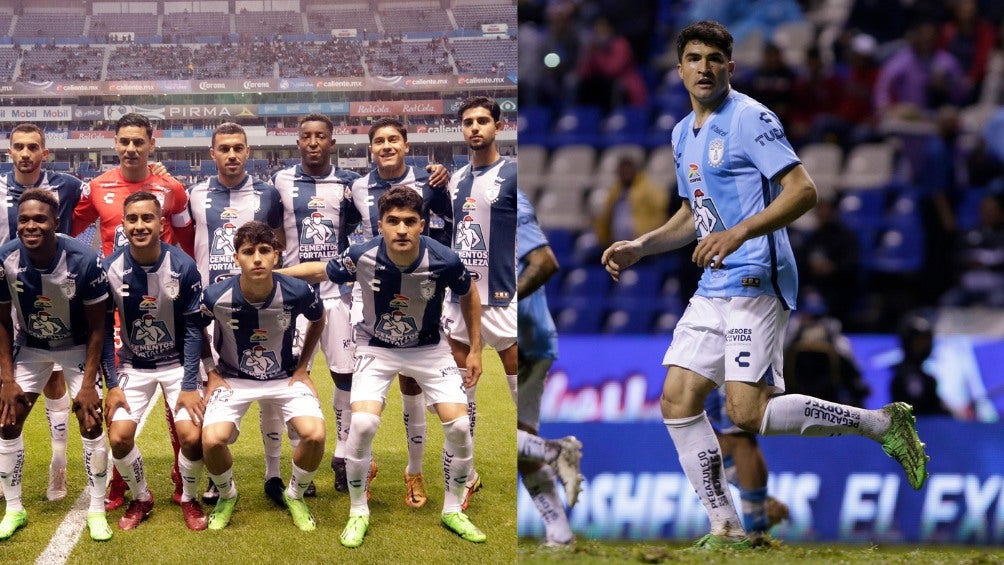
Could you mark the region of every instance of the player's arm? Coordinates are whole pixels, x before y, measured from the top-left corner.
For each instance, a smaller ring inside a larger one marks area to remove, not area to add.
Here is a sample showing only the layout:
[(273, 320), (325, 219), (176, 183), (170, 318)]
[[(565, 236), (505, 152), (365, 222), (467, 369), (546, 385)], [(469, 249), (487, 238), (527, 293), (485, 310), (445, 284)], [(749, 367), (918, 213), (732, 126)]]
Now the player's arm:
[(526, 255), (524, 268), (517, 281), (517, 296), (521, 299), (528, 296), (545, 284), (559, 269), (559, 264), (550, 246), (544, 245), (533, 250)]
[(612, 244), (602, 254), (601, 261), (614, 280), (619, 280), (620, 273), (625, 270), (645, 256), (663, 253), (677, 249), (686, 245), (696, 238), (693, 217), (689, 201), (684, 200), (677, 212), (663, 225), (631, 241), (619, 241)]
[(312, 284), (328, 281), (328, 277), (326, 273), (326, 263), (322, 261), (309, 261), (275, 270), (275, 272), (297, 278)]
[(313, 392), (315, 396), (319, 396), (309, 373), (308, 364), (313, 358), (319, 341), (326, 322), (323, 309), (320, 312), (320, 317), (316, 320), (308, 320), (308, 324), (304, 336), (300, 357), (297, 365), (292, 374), (289, 385), (291, 386), (296, 382), (303, 382)]
[(0, 302), (0, 425), (15, 425), (17, 420), (17, 405), (22, 404), (27, 409), (27, 398), (23, 391), (14, 378), (14, 366), (12, 348), (13, 325), (11, 309), (12, 301)]
[(702, 268), (708, 267), (717, 268), (721, 267), (726, 257), (737, 249), (747, 240), (771, 233), (788, 225), (807, 212), (815, 205), (817, 197), (815, 185), (802, 164), (797, 164), (778, 175), (777, 179), (782, 188), (780, 195), (763, 210), (725, 231), (711, 233), (700, 241), (694, 251), (692, 258), (695, 264)]
[[(91, 430), (101, 426), (102, 418), (102, 404), (96, 390), (98, 371), (102, 361), (105, 338), (105, 323), (108, 307), (106, 299), (84, 305), (84, 312), (90, 332), (86, 346), (82, 386), (74, 401), (74, 410), (82, 410), (83, 418), (83, 425), (86, 430)], [(109, 407), (113, 399), (111, 386), (108, 393)], [(118, 383), (113, 383), (116, 388)]]
[(97, 210), (94, 206), (91, 197), (90, 183), (83, 183), (81, 190), (81, 196), (73, 212), (70, 234), (74, 238), (90, 226), (97, 220), (99, 215)]
[(105, 399), (104, 413), (106, 424), (110, 427), (112, 418), (116, 410), (120, 407), (127, 412), (132, 412), (118, 383), (115, 364), (114, 335), (114, 299), (108, 298), (104, 321), (104, 339), (101, 345), (101, 357), (100, 370), (107, 392)]
[(444, 165), (439, 163), (432, 163), (426, 166), (426, 171), (430, 174), (428, 180), (428, 185), (433, 188), (440, 190), (446, 189), (447, 187), (450, 176), (448, 171)]
[(198, 389), (200, 379), (199, 366), (203, 352), (203, 343), (204, 331), (199, 325), (200, 312), (184, 314), (184, 322), (185, 326), (183, 350), (183, 375), (181, 387), (175, 409), (177, 411), (184, 407), (196, 425), (201, 425), (204, 418), (205, 402)]
[(481, 352), (483, 348), (480, 325), (482, 308), (477, 285), (472, 282), (469, 291), (460, 298), (461, 313), (470, 337), (470, 344), (469, 353), (466, 359), (467, 374), (464, 381), (464, 385), (469, 388), (477, 384), (478, 380), (482, 373), (482, 365)]

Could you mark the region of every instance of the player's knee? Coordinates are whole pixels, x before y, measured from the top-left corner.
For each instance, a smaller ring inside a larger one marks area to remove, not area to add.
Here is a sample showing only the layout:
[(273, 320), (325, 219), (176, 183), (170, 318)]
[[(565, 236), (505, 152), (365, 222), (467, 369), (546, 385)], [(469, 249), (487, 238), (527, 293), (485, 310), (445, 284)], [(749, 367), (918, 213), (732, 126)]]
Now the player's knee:
[(128, 434), (122, 432), (112, 427), (109, 431), (108, 438), (110, 446), (116, 457), (123, 457), (131, 451), (134, 444), (133, 438)]
[(350, 435), (356, 437), (361, 444), (371, 442), (375, 436), (380, 422), (380, 417), (374, 414), (366, 412), (353, 412), (350, 427)]
[(202, 436), (199, 428), (193, 425), (183, 426), (180, 421), (176, 427), (179, 441), (181, 448), (189, 452), (197, 451), (201, 451)]
[(462, 416), (448, 422), (443, 422), (444, 435), (447, 441), (453, 445), (458, 452), (457, 457), (465, 457), (469, 456), (470, 448), (470, 421), (468, 416)]
[(299, 436), (301, 443), (309, 446), (318, 447), (323, 447), (326, 437), (324, 423), (322, 419), (316, 419), (317, 423), (312, 421), (298, 425), (296, 431)]
[(202, 444), (204, 452), (209, 452), (226, 447), (229, 438), (225, 430), (211, 428), (206, 430), (204, 427), (202, 434)]

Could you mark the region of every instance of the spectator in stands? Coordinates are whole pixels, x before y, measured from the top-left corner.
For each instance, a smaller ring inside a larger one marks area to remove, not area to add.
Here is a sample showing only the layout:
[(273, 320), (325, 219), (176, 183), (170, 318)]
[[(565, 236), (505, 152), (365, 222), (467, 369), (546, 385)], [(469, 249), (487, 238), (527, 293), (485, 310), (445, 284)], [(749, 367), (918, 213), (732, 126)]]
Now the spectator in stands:
[(665, 188), (650, 180), (644, 172), (638, 170), (638, 165), (632, 157), (625, 155), (619, 161), (617, 171), (617, 179), (609, 189), (607, 200), (596, 220), (595, 226), (598, 242), (601, 248), (605, 248), (615, 241), (631, 240), (664, 224), (668, 218), (669, 192)]
[(837, 213), (836, 199), (821, 197), (816, 204), (815, 213), (818, 223), (817, 229), (808, 235), (803, 245), (796, 250), (800, 272), (804, 284), (815, 288), (837, 318), (846, 326), (850, 323), (860, 293), (861, 251), (857, 235), (841, 221)]
[[(794, 101), (792, 89), (796, 79), (795, 71), (784, 61), (782, 53), (779, 47), (771, 42), (763, 47), (763, 56), (760, 64), (748, 78), (749, 83), (736, 87), (746, 91), (753, 97), (768, 107), (772, 109), (786, 127), (789, 122), (789, 114)], [(799, 105), (803, 103), (802, 99), (798, 101)]]
[(952, 306), (977, 306), (1004, 307), (1004, 179), (997, 181), (990, 189), (988, 194), (980, 201), (979, 226), (963, 234), (959, 247), (953, 255), (958, 259), (960, 276), (959, 284), (944, 295), (942, 304)]
[[(872, 99), (878, 74), (878, 67), (875, 57), (877, 42), (871, 35), (859, 34), (850, 39), (850, 47), (848, 51), (846, 75), (843, 92), (837, 112), (840, 117), (847, 122), (850, 129), (847, 136), (842, 139), (842, 144), (846, 150), (852, 143), (867, 138), (874, 125), (875, 118)], [(857, 130), (857, 134), (852, 133)]]
[(1002, 17), (997, 28), (995, 47), (989, 55), (981, 94), (978, 102), (983, 105), (1004, 105), (1004, 17)]
[(606, 18), (602, 16), (596, 19), (593, 25), (591, 36), (585, 45), (578, 66), (578, 103), (599, 106), (607, 112), (613, 107), (624, 104), (641, 107), (648, 103), (648, 90), (634, 57), (631, 47), (627, 39), (617, 33)]
[(823, 141), (829, 132), (834, 132), (834, 142), (847, 127), (843, 120), (835, 114), (842, 103), (845, 78), (837, 74), (823, 62), (820, 50), (817, 46), (812, 46), (806, 52), (804, 69), (794, 80), (791, 98), (795, 103), (791, 105), (787, 124), (789, 137), (794, 145), (798, 146), (805, 142), (814, 142)]
[[(955, 0), (951, 20), (943, 23), (940, 29), (939, 46), (952, 55), (962, 64), (969, 82), (973, 86), (972, 95), (977, 94), (984, 78), (988, 61), (995, 42), (995, 27), (979, 13), (976, 0)], [(967, 103), (975, 100), (967, 98)]]
[(949, 415), (950, 413), (938, 394), (938, 384), (936, 378), (924, 369), (923, 365), (933, 351), (933, 330), (931, 321), (917, 314), (908, 314), (902, 321), (899, 328), (899, 338), (904, 357), (902, 361), (893, 367), (893, 377), (890, 383), (890, 395), (892, 402), (900, 401), (912, 404), (914, 415)]

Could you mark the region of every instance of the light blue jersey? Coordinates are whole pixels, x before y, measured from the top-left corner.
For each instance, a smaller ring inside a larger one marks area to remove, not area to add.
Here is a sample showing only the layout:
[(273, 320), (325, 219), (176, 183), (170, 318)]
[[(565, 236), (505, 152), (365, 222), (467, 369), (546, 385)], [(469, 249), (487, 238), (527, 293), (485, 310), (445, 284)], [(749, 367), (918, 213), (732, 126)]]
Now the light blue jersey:
[[(698, 132), (694, 132), (695, 115), (693, 111), (675, 126), (672, 135), (680, 196), (689, 200), (693, 213), (698, 241), (713, 232), (724, 231), (762, 211), (780, 194), (781, 187), (776, 178), (800, 162), (785, 136), (781, 123), (774, 113), (747, 95), (731, 90), (724, 101), (705, 122)], [(778, 297), (786, 309), (794, 309), (797, 292), (797, 269), (786, 229), (782, 228), (769, 234), (748, 240), (724, 260), (725, 266), (719, 269), (705, 268), (696, 294), (707, 297), (756, 296), (765, 294)]]
[[(536, 360), (557, 358), (557, 337), (555, 324), (548, 308), (545, 292), (542, 287), (527, 296), (519, 296), (517, 320), (518, 328), (518, 349), (521, 357)], [(533, 251), (549, 244), (537, 221), (532, 205), (522, 191), (517, 190), (517, 281), (526, 264), (526, 258)]]

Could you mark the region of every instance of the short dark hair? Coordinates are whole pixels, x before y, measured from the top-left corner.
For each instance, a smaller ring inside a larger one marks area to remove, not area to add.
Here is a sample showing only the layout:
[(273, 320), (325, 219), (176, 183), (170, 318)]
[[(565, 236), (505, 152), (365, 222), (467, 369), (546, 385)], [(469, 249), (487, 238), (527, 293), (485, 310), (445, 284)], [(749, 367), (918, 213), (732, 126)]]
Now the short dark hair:
[(457, 113), (457, 116), (462, 119), (465, 112), (471, 108), (480, 107), (487, 109), (491, 114), (493, 121), (498, 122), (501, 118), (501, 109), (497, 102), (492, 98), (485, 96), (472, 96), (462, 101)]
[(49, 206), (54, 219), (58, 218), (58, 202), (56, 198), (50, 190), (38, 188), (31, 188), (24, 191), (18, 200), (19, 208), (21, 204), (30, 201), (36, 201), (41, 202)]
[(376, 131), (384, 127), (393, 127), (400, 133), (404, 141), (407, 141), (407, 129), (401, 121), (391, 117), (383, 117), (375, 121), (371, 126), (368, 133), (369, 141), (372, 142)]
[(411, 188), (403, 186), (395, 186), (382, 194), (378, 201), (378, 212), (381, 220), (387, 212), (394, 208), (398, 208), (415, 211), (421, 217), (424, 202), (422, 197), (418, 192)]
[(679, 32), (676, 43), (678, 58), (681, 62), (686, 45), (692, 41), (697, 41), (716, 48), (722, 50), (728, 60), (732, 60), (733, 37), (726, 27), (717, 21), (703, 20), (689, 25)]
[(22, 123), (17, 125), (12, 129), (10, 137), (12, 138), (14, 133), (35, 133), (39, 135), (41, 139), (41, 143), (42, 147), (45, 147), (46, 141), (44, 132), (38, 125), (31, 123)]
[(298, 123), (301, 128), (304, 123), (317, 121), (325, 124), (328, 131), (329, 135), (333, 134), (334, 125), (332, 120), (327, 116), (323, 114), (314, 112), (316, 113), (310, 113), (300, 118)]
[(276, 252), (282, 252), (284, 247), (277, 237), (273, 229), (263, 222), (253, 220), (246, 223), (237, 229), (234, 237), (233, 244), (235, 251), (247, 244), (255, 245), (264, 244), (270, 245)]
[(136, 113), (126, 113), (117, 120), (115, 129), (116, 135), (122, 128), (132, 126), (141, 127), (145, 129), (148, 138), (153, 138), (153, 127), (150, 121), (146, 116)]
[(129, 194), (125, 199), (123, 205), (123, 212), (131, 204), (138, 202), (149, 201), (153, 202), (158, 213), (161, 213), (162, 207), (160, 202), (152, 193), (142, 190)]
[(247, 134), (243, 127), (236, 123), (232, 122), (225, 122), (216, 127), (213, 132), (211, 140), (212, 147), (215, 147), (215, 139), (218, 134), (240, 134), (244, 136), (245, 143), (247, 143)]

